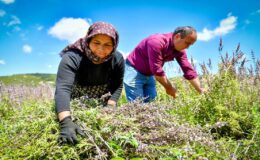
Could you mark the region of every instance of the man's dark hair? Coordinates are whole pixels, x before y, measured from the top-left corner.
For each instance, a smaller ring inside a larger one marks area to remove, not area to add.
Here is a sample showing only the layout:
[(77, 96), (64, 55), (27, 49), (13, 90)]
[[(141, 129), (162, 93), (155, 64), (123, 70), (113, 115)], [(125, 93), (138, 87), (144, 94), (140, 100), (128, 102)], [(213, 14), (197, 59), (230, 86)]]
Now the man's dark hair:
[(174, 32), (174, 35), (180, 33), (180, 35), (182, 39), (186, 37), (186, 36), (191, 34), (193, 32), (197, 33), (196, 32), (196, 31), (193, 27), (189, 26), (184, 26), (180, 27), (177, 27)]

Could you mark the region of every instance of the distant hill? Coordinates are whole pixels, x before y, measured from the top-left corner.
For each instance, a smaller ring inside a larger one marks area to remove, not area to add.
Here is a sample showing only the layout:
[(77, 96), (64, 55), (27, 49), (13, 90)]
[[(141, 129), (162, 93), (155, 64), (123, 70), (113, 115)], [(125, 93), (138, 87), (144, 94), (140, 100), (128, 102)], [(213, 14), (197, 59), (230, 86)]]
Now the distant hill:
[(47, 83), (54, 84), (56, 79), (56, 74), (46, 74), (38, 73), (35, 73), (31, 74), (19, 74), (8, 76), (0, 76), (0, 82), (1, 82), (6, 85), (18, 85), (16, 84), (23, 85), (37, 85), (43, 83)]

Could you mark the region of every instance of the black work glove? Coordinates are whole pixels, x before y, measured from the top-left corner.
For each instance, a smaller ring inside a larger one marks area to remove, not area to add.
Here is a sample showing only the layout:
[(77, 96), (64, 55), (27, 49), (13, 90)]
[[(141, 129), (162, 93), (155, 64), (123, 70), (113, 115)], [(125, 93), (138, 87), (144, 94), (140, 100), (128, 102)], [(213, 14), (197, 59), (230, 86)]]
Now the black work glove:
[(84, 136), (84, 132), (80, 129), (80, 127), (73, 122), (71, 118), (71, 116), (69, 116), (65, 117), (61, 122), (60, 120), (60, 125), (61, 129), (60, 134), (58, 141), (63, 144), (65, 143), (74, 144), (78, 143), (78, 142), (77, 138), (76, 133), (81, 134), (79, 135)]

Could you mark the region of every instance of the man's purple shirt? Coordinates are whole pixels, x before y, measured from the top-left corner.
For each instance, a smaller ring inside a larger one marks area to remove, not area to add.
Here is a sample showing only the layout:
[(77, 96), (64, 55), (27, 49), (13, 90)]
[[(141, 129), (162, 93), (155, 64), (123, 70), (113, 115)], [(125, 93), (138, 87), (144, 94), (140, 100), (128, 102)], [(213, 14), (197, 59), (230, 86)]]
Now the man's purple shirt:
[(165, 76), (165, 73), (163, 69), (164, 62), (171, 61), (175, 59), (176, 59), (184, 73), (184, 76), (188, 81), (197, 77), (197, 73), (189, 62), (185, 51), (177, 51), (173, 46), (172, 37), (173, 39), (173, 33), (167, 33), (165, 34), (158, 34), (152, 35), (148, 37), (141, 41), (133, 51), (128, 55), (127, 59), (136, 70), (143, 74), (148, 76), (152, 75), (161, 76)]

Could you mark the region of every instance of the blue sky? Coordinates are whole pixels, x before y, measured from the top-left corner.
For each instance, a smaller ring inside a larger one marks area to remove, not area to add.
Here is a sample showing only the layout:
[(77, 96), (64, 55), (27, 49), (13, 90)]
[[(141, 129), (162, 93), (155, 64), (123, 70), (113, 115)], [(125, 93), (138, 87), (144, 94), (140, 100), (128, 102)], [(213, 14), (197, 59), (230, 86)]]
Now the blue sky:
[[(78, 38), (84, 36), (90, 24), (97, 21), (105, 21), (113, 24), (119, 32), (120, 36), (120, 41), (118, 49), (126, 55), (144, 38), (151, 34), (158, 33), (165, 33), (173, 31), (178, 26), (190, 25), (196, 28), (198, 32), (198, 41), (188, 49), (188, 58), (192, 56), (197, 65), (211, 58), (215, 70), (220, 59), (218, 47), (220, 37), (222, 37), (224, 46), (223, 51), (231, 53), (235, 50), (238, 43), (240, 43), (241, 49), (246, 55), (251, 60), (251, 51), (253, 50), (257, 59), (260, 58), (260, 0), (221, 0), (215, 1), (201, 0), (187, 0), (183, 1), (177, 0), (90, 0), (39, 0), (35, 1), (23, 0), (0, 0), (0, 76), (24, 73), (56, 73), (60, 59), (59, 52), (68, 44), (74, 41)], [(169, 70), (167, 66), (167, 74), (174, 74), (178, 65), (174, 61)]]

